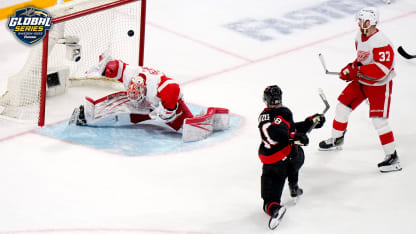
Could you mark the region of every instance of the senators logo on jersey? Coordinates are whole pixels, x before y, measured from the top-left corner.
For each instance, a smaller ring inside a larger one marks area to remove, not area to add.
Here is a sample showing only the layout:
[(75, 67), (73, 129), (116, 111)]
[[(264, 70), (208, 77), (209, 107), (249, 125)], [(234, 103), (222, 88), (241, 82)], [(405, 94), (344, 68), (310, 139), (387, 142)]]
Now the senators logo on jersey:
[(18, 39), (29, 45), (34, 44), (40, 41), (45, 35), (47, 30), (49, 30), (52, 24), (52, 19), (46, 11), (32, 7), (28, 7), (26, 8), (15, 11), (15, 16), (9, 17), (9, 21), (8, 25), (9, 29), (13, 31)]

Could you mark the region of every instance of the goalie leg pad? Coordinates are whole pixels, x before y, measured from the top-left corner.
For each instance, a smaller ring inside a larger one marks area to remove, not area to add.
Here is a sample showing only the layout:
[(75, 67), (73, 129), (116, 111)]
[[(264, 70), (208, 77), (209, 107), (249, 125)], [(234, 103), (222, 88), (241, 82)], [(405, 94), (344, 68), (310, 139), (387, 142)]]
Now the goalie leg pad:
[(202, 116), (198, 116), (193, 118), (186, 118), (183, 127), (182, 141), (186, 142), (195, 141), (201, 140), (205, 138), (209, 135), (215, 130), (223, 130), (229, 128), (230, 119), (229, 118), (229, 110), (224, 108), (209, 107), (206, 114)]
[(230, 123), (229, 114), (229, 110), (225, 108), (219, 108), (209, 107), (215, 111), (214, 117), (213, 128), (214, 126), (214, 131), (219, 130), (224, 130), (229, 128)]

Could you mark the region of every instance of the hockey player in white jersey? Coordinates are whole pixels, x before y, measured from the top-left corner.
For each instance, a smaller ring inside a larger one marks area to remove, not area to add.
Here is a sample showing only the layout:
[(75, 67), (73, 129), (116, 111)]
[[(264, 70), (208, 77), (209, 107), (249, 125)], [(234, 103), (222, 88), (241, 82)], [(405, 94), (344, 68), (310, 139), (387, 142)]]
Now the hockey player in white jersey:
[(156, 120), (160, 123), (168, 126), (177, 132), (181, 128), (186, 118), (194, 117), (182, 98), (183, 94), (178, 83), (161, 72), (150, 68), (127, 64), (120, 60), (113, 60), (111, 56), (101, 55), (99, 64), (91, 68), (87, 73), (96, 73), (123, 83), (126, 91), (117, 92), (96, 100), (86, 97), (86, 106), (82, 105), (74, 110), (70, 122), (80, 125), (97, 126), (118, 126), (134, 124), (150, 120)]
[(364, 100), (368, 99), (369, 105), (369, 115), (373, 125), (377, 132), (383, 149), (385, 153), (385, 159), (377, 165), (381, 172), (398, 171), (402, 169), (400, 165), (393, 133), (388, 121), (390, 108), (393, 80), (391, 79), (395, 76), (394, 65), (394, 60), (395, 56), (392, 43), (376, 26), (379, 21), (378, 11), (374, 8), (368, 7), (360, 10), (357, 15), (358, 26), (360, 30), (355, 39), (357, 55), (356, 59), (343, 68), (340, 73), (340, 79), (347, 81), (349, 83), (338, 98), (339, 103), (336, 108), (331, 137), (324, 141), (320, 142), (319, 146), (321, 150), (328, 150), (339, 149), (344, 141), (344, 136), (347, 129), (348, 121), (351, 112), (357, 108)]

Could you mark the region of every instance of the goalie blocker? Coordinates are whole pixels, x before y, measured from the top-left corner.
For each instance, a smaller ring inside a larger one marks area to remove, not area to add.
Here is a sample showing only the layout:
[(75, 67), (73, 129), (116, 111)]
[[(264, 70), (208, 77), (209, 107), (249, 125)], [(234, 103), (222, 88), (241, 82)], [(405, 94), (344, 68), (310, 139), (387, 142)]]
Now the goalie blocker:
[(157, 113), (158, 109), (147, 106), (145, 102), (135, 102), (128, 99), (126, 91), (117, 92), (96, 100), (86, 97), (86, 105), (75, 109), (68, 124), (73, 124), (85, 126), (124, 126), (145, 123), (168, 127), (174, 131), (179, 131), (182, 126), (182, 141), (187, 142), (196, 141), (204, 139), (210, 135), (213, 131), (229, 129), (229, 109), (223, 108), (209, 107), (204, 115), (188, 118), (184, 118), (183, 111), (190, 111), (182, 106), (177, 108), (175, 117), (168, 120), (159, 118)]

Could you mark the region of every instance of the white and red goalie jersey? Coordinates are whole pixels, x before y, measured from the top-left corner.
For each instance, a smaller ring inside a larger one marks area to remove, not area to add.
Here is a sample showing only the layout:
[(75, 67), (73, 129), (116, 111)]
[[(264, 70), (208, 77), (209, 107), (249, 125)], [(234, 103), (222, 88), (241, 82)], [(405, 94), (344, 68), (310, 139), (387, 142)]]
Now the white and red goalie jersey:
[(120, 60), (113, 60), (108, 62), (105, 68), (104, 73), (105, 77), (115, 79), (122, 82), (126, 90), (127, 90), (130, 83), (134, 78), (139, 76), (143, 78), (145, 82), (146, 91), (145, 98), (145, 102), (154, 109), (159, 108), (160, 103), (164, 109), (171, 110), (176, 109), (178, 102), (183, 97), (179, 84), (173, 79), (168, 77), (163, 73), (155, 69), (126, 64)]
[(394, 60), (395, 56), (392, 43), (390, 41), (384, 34), (377, 29), (376, 33), (373, 34), (368, 37), (364, 36), (361, 32), (358, 33), (355, 39), (357, 53), (357, 57), (356, 61), (362, 64), (359, 69), (361, 76), (358, 77), (360, 83), (367, 85), (377, 86), (382, 85), (387, 83), (395, 76), (394, 67)]
[[(162, 72), (150, 68), (127, 64), (120, 60), (112, 60), (107, 62), (102, 73), (105, 77), (117, 80), (122, 83), (127, 91), (127, 98), (131, 105), (129, 105), (137, 108), (129, 108), (131, 109), (139, 109), (141, 113), (147, 109), (149, 118), (154, 119), (158, 117), (175, 130), (179, 130), (182, 126), (184, 119), (193, 117), (191, 112), (181, 98), (183, 97), (179, 84), (173, 79), (168, 77)], [(136, 78), (140, 78), (144, 90), (138, 95), (143, 96), (137, 104), (134, 100), (130, 99), (129, 92), (131, 88), (131, 84), (136, 80)], [(143, 117), (131, 116), (131, 122), (134, 123), (143, 121)], [(136, 110), (132, 110), (133, 114)]]
[[(219, 130), (223, 130), (229, 128), (229, 114), (228, 109), (222, 108), (209, 107), (204, 115), (200, 116), (194, 117), (182, 98), (183, 96), (179, 84), (174, 80), (168, 77), (163, 73), (154, 69), (127, 64), (119, 60), (111, 60), (109, 55), (107, 59), (103, 58), (98, 65), (91, 68), (87, 73), (98, 73), (108, 78), (114, 79), (122, 83), (127, 91), (123, 91), (111, 94), (96, 100), (86, 97), (86, 105), (75, 109), (70, 121), (78, 125), (97, 126), (117, 126), (134, 124), (147, 122), (149, 120), (164, 125), (166, 125), (178, 132), (182, 127), (182, 138), (184, 142), (199, 140), (208, 136), (212, 131)], [(137, 84), (132, 95), (129, 94), (133, 82)], [(140, 96), (140, 99), (135, 99), (131, 96)], [(143, 88), (137, 86), (143, 86)]]

